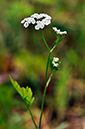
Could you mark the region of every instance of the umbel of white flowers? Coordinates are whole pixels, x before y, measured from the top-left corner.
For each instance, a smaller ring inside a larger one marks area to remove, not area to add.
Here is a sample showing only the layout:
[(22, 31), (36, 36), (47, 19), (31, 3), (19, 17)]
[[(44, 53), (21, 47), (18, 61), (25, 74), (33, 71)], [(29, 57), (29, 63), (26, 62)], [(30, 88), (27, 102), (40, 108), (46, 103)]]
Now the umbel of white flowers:
[(51, 23), (51, 19), (53, 19), (48, 15), (43, 13), (37, 14), (39, 13), (34, 13), (34, 14), (27, 18), (25, 18), (20, 22), (25, 25), (24, 26), (26, 29), (30, 24), (34, 24), (35, 26), (35, 30), (43, 29), (45, 26), (46, 24), (46, 26), (50, 24)]
[(54, 67), (58, 67), (59, 65), (59, 58), (57, 57), (53, 57), (53, 59), (52, 63)]
[(59, 31), (56, 27), (52, 27), (53, 30), (59, 35), (67, 34), (67, 31), (60, 31), (60, 28)]

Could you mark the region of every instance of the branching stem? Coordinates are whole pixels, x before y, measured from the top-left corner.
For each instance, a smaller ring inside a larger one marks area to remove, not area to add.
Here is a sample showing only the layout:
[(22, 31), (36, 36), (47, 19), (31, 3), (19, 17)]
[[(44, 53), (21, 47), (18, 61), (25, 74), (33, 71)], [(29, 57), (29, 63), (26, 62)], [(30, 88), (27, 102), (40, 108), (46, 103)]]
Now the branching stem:
[(48, 86), (55, 71), (52, 71), (52, 73), (49, 78), (47, 82), (47, 80), (48, 66), (49, 66), (50, 58), (51, 54), (56, 47), (61, 41), (64, 37), (63, 35), (63, 37), (59, 39), (59, 37), (57, 37), (57, 41), (56, 39), (55, 44), (51, 50), (50, 49), (47, 44), (47, 43), (42, 32), (42, 29), (41, 31), (40, 29), (41, 35), (46, 46), (49, 51), (49, 53), (46, 67), (45, 80), (45, 87), (43, 95), (42, 103), (41, 107), (41, 111), (39, 123), (39, 129), (41, 128), (41, 123), (43, 110), (45, 98), (46, 92)]
[(40, 28), (41, 35), (46, 46), (49, 51), (50, 51), (50, 49), (44, 37), (42, 30)]

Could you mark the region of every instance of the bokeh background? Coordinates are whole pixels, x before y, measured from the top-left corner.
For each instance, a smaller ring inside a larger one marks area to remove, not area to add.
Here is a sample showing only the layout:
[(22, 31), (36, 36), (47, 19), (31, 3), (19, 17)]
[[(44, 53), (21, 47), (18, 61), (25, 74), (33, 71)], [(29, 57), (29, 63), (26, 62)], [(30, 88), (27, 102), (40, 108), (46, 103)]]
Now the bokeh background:
[[(28, 111), (25, 105), (20, 97), (10, 82), (9, 77), (10, 73), (14, 80), (17, 80), (20, 85), (24, 87), (28, 85), (32, 90), (35, 97), (35, 101), (31, 108), (34, 116), (38, 125), (43, 91), (45, 82), (44, 83), (45, 77), (45, 70), (48, 53), (47, 49), (44, 44), (39, 31), (36, 31), (33, 26), (30, 25), (30, 27), (26, 29), (20, 23), (22, 19), (31, 15), (36, 12), (37, 13), (46, 13), (52, 17), (52, 24), (43, 29), (43, 33), (50, 48), (54, 45), (54, 42), (56, 38), (52, 30), (52, 26), (56, 26), (59, 29), (63, 30), (67, 30), (68, 33), (63, 40), (57, 47), (51, 56), (56, 56), (60, 58), (61, 63), (60, 70), (56, 73), (52, 79), (48, 88), (46, 96), (43, 116), (42, 123), (42, 129), (75, 129), (85, 128), (85, 85), (85, 0), (70, 0), (72, 1), (64, 0), (5, 0), (1, 0), (0, 3), (0, 129), (35, 129)], [(50, 75), (50, 69), (49, 72)]]

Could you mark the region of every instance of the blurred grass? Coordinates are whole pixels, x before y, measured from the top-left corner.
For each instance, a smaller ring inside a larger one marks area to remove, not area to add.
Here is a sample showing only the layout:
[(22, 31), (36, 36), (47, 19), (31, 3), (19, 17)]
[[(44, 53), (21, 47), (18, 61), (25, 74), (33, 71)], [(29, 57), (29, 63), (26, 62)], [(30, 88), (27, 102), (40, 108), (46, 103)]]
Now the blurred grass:
[[(9, 84), (10, 85), (6, 84), (8, 85), (0, 85), (0, 127), (1, 129), (5, 129), (5, 128), (9, 129), (8, 125), (9, 126), (10, 125), (11, 126), (9, 122), (10, 117), (12, 114), (12, 107), (13, 109), (15, 102), (17, 105), (18, 101), (14, 100), (14, 98), (13, 97), (15, 92), (14, 91), (11, 85)], [(14, 129), (16, 128), (14, 127), (10, 127)]]
[[(28, 0), (13, 0), (9, 1), (5, 0), (6, 1), (0, 1), (0, 75), (8, 74), (17, 70), (20, 74), (20, 78), (17, 78), (21, 86), (29, 85), (32, 89), (37, 100), (37, 105), (40, 106), (42, 93), (44, 86), (45, 68), (47, 56), (48, 52), (42, 40), (39, 32), (34, 30), (35, 29), (31, 26), (26, 30), (20, 23), (23, 18), (29, 16), (35, 12), (43, 12), (49, 14), (52, 18), (52, 25), (46, 27), (43, 31), (50, 48), (54, 45), (55, 37), (51, 29), (52, 26), (56, 26), (62, 30), (67, 30), (68, 34), (62, 42), (57, 47), (52, 56), (57, 56), (61, 59), (61, 63), (60, 72), (56, 73), (54, 78), (50, 85), (48, 90), (50, 96), (46, 96), (46, 102), (51, 111), (51, 114), (55, 111), (58, 116), (58, 120), (62, 121), (66, 116), (66, 112), (75, 106), (76, 102), (80, 106), (80, 110), (77, 111), (76, 115), (81, 114), (78, 116), (85, 116), (85, 114), (82, 107), (84, 107), (85, 85), (85, 28), (85, 6), (84, 1), (73, 0), (71, 1), (65, 0), (59, 1), (61, 0)], [(22, 117), (18, 115), (13, 115), (12, 108), (16, 105), (18, 101), (14, 101), (14, 95), (16, 95), (14, 89), (10, 85), (8, 81), (5, 85), (0, 83), (0, 114), (1, 112), (0, 119), (0, 129), (8, 129), (23, 128), (23, 125), (17, 125), (16, 122), (22, 121)], [(15, 123), (13, 125), (9, 123), (12, 118)], [(74, 103), (70, 108), (70, 104)], [(54, 95), (54, 99), (52, 98)], [(76, 108), (77, 110), (77, 105)], [(61, 115), (58, 114), (63, 114)]]

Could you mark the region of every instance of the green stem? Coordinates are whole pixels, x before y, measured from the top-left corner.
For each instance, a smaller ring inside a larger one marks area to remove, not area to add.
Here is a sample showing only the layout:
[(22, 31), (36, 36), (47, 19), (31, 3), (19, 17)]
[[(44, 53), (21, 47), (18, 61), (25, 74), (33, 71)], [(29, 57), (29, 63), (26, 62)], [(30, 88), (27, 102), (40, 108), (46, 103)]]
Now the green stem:
[(39, 129), (41, 128), (41, 122), (43, 110), (45, 98), (46, 92), (48, 86), (50, 81), (51, 81), (51, 77), (52, 77), (55, 71), (53, 71), (48, 80), (47, 82), (47, 76), (48, 68), (50, 60), (50, 58), (51, 54), (56, 47), (64, 37), (64, 35), (60, 40), (58, 36), (57, 41), (56, 39), (55, 43), (54, 47), (50, 50), (50, 49), (47, 44), (43, 34), (42, 31), (42, 29), (41, 31), (40, 29), (41, 35), (46, 46), (49, 51), (49, 53), (47, 63), (45, 77), (45, 87), (43, 95), (42, 103), (41, 107), (41, 111), (39, 123)]
[(45, 79), (45, 85), (47, 81), (47, 75), (49, 63), (51, 54), (51, 51), (48, 56), (47, 64), (46, 68)]
[(37, 126), (33, 116), (29, 106), (27, 105), (24, 99), (23, 99), (25, 104), (27, 107), (31, 116), (33, 122), (36, 128), (37, 129), (38, 129), (38, 126)]
[[(49, 51), (49, 53), (47, 63), (45, 77), (45, 85), (48, 85), (47, 84), (47, 75), (49, 63), (51, 54), (50, 49), (48, 46), (46, 41), (42, 32), (42, 29), (41, 31), (40, 29), (41, 35), (46, 46)], [(47, 86), (45, 86), (44, 92), (43, 95), (42, 103), (41, 107), (41, 111), (39, 123), (39, 129), (40, 129), (41, 125), (42, 114), (44, 105), (45, 98)]]
[[(39, 129), (40, 129), (41, 125), (42, 114), (44, 105), (45, 98), (47, 87), (46, 85), (45, 87), (43, 95), (43, 98), (41, 107), (41, 111), (39, 123)], [(49, 63), (50, 59), (51, 53), (49, 53), (47, 63), (46, 69), (45, 80), (45, 86), (47, 83), (47, 75)]]
[(40, 28), (41, 35), (46, 46), (49, 51), (50, 51), (50, 49), (45, 39), (41, 29)]
[(55, 44), (51, 50), (50, 49), (51, 54), (53, 51), (60, 42), (62, 41), (65, 36), (62, 36), (59, 40), (59, 36), (58, 38), (55, 42)]
[(38, 129), (38, 128), (35, 122), (34, 118), (30, 109), (31, 108), (28, 108), (31, 116), (33, 122), (36, 128), (37, 129)]
[(47, 82), (45, 87), (48, 87), (49, 84), (53, 75), (55, 72), (56, 71), (53, 71), (50, 76)]
[(40, 118), (39, 125), (39, 129), (41, 128), (41, 122), (43, 110), (45, 98), (47, 88), (49, 84), (54, 73), (53, 71), (49, 78), (45, 86), (45, 87), (43, 95), (42, 103), (41, 110)]
[(55, 43), (56, 43), (50, 51), (51, 51), (52, 54), (53, 51), (59, 43), (59, 39), (57, 39)]

